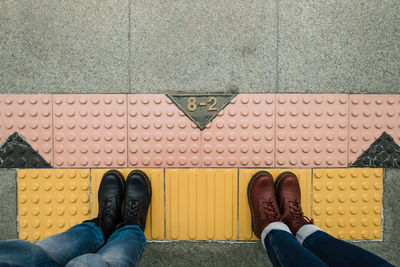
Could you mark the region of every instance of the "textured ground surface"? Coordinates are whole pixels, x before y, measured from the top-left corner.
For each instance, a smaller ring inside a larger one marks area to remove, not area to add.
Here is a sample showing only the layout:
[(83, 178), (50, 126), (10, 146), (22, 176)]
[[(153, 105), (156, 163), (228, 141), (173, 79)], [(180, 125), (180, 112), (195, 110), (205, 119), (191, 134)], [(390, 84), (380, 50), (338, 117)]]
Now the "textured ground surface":
[[(187, 266), (191, 264), (201, 266), (219, 266), (223, 265), (236, 266), (272, 266), (267, 255), (260, 242), (243, 244), (206, 242), (171, 242), (167, 243), (148, 243), (140, 264), (142, 266), (167, 265)], [(383, 241), (372, 241), (354, 242), (353, 244), (369, 250), (384, 258), (395, 265), (400, 265), (400, 256), (399, 252), (400, 240), (399, 238), (400, 232), (398, 225), (398, 220), (400, 212), (399, 198), (400, 192), (400, 170), (386, 170), (384, 181), (384, 193), (383, 204), (384, 212), (383, 235)]]
[(0, 2), (0, 90), (9, 93), (126, 93), (217, 92), (252, 93), (256, 92), (289, 93), (397, 93), (399, 89), (400, 70), (399, 23), (400, 4), (397, 0), (371, 1), (298, 1), (256, 0), (249, 2), (227, 0), (223, 1), (209, 0), (194, 2), (182, 0), (172, 2), (123, 0), (114, 2), (82, 1), (60, 3), (49, 0), (21, 1), (6, 0)]
[[(196, 4), (182, 0), (173, 3), (125, 0), (116, 2), (82, 1), (57, 3), (49, 0), (19, 1), (6, 0), (0, 2), (0, 93), (150, 93), (195, 92), (274, 93), (400, 93), (400, 67), (399, 24), (400, 4), (397, 0), (371, 1), (289, 1), (257, 0), (246, 3), (242, 1), (200, 1)], [(141, 261), (142, 266), (158, 264), (183, 265), (255, 265), (264, 266), (268, 261), (260, 243), (236, 244), (174, 242), (170, 243), (149, 243)], [(384, 185), (384, 223), (383, 242), (357, 242), (400, 266), (400, 234), (398, 230), (400, 183), (398, 170), (386, 170)], [(16, 171), (1, 169), (0, 174), (0, 240), (17, 237), (16, 212)]]

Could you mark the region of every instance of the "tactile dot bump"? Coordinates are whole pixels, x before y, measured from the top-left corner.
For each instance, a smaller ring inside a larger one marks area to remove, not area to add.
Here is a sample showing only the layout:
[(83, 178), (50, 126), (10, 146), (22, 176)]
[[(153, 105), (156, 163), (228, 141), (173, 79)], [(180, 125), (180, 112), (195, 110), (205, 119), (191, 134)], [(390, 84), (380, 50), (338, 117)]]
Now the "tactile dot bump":
[(237, 169), (166, 169), (165, 177), (166, 203), (166, 240), (237, 240)]
[[(83, 209), (90, 210), (90, 187), (71, 190), (69, 185), (71, 180), (69, 174), (72, 172), (77, 174), (75, 179), (77, 184), (84, 183), (88, 183), (90, 170), (86, 169), (63, 170), (49, 169), (38, 170), (27, 169), (23, 170), (17, 170), (18, 182), (18, 213), (20, 230), (19, 238), (30, 241), (36, 241), (48, 237), (50, 233), (56, 234), (64, 231), (73, 225), (66, 222), (71, 220), (71, 214), (77, 225), (90, 217), (89, 212), (79, 214), (67, 212), (71, 210)], [(78, 198), (85, 199), (85, 202), (71, 201), (64, 201)]]
[[(164, 169), (139, 169), (146, 173), (150, 180), (152, 188), (152, 198), (147, 217), (145, 231), (145, 235), (147, 240), (164, 240), (164, 173)], [(97, 217), (98, 213), (98, 191), (102, 177), (109, 169), (91, 169), (92, 183), (92, 207), (91, 214), (92, 218)], [(126, 178), (130, 172), (135, 169), (118, 169), (124, 176), (126, 180)], [(90, 214), (89, 209), (80, 211), (84, 213)], [(89, 199), (87, 199), (87, 203), (90, 203)]]
[(157, 94), (137, 94), (128, 96), (128, 166), (135, 167), (199, 167), (201, 164), (201, 157), (202, 153), (200, 149), (201, 143), (201, 132), (190, 119), (185, 116), (181, 116), (179, 110), (165, 95)]
[(358, 94), (356, 95), (350, 95), (349, 112), (349, 162), (352, 163), (385, 131), (391, 136), (398, 145), (400, 142), (399, 119), (400, 119), (400, 95), (368, 95)]
[(54, 145), (55, 149), (54, 156), (54, 165), (58, 167), (127, 167), (127, 154), (126, 150), (117, 149), (122, 145), (126, 147), (127, 141), (127, 125), (126, 114), (127, 110), (126, 99), (126, 95), (106, 95), (95, 94), (91, 95), (53, 95), (54, 127)]
[(202, 152), (203, 154), (202, 167), (245, 167), (268, 166), (274, 166), (275, 163), (274, 158), (275, 148), (274, 144), (275, 134), (275, 95), (271, 94), (238, 94), (225, 109), (202, 131)]
[[(311, 189), (312, 191), (311, 178), (312, 178), (311, 169), (239, 169), (239, 240), (257, 240), (257, 238), (254, 234), (252, 230), (251, 221), (251, 215), (247, 195), (247, 188), (251, 178), (256, 172), (263, 170), (269, 171), (275, 180), (281, 172), (287, 171), (291, 171), (298, 177), (300, 185), (301, 191), (301, 203), (303, 211), (306, 216), (311, 217)], [(318, 209), (313, 209), (314, 214), (320, 214), (324, 211), (320, 208), (316, 208)]]
[(347, 95), (334, 94), (320, 94), (316, 95), (304, 94), (277, 94), (276, 113), (276, 167), (334, 167), (347, 166), (348, 113)]
[[(319, 169), (314, 171), (313, 188), (313, 217), (315, 224), (319, 226), (330, 234), (338, 238), (347, 240), (362, 239), (376, 239), (381, 238), (382, 187), (382, 169)], [(374, 188), (371, 184), (377, 185)]]
[(11, 95), (0, 95), (0, 144), (2, 144), (9, 136), (15, 132), (17, 132), (49, 163), (53, 166), (53, 152), (52, 111), (52, 100), (51, 95), (32, 95), (24, 94), (22, 95), (15, 94)]

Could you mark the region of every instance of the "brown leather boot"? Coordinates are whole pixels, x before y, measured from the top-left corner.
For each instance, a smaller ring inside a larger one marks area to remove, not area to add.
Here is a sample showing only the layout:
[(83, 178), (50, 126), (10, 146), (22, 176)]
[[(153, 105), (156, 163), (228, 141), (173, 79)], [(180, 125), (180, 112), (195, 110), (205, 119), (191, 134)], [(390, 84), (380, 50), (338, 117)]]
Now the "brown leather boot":
[(269, 224), (273, 222), (281, 220), (281, 215), (276, 201), (273, 178), (269, 172), (265, 171), (260, 171), (253, 175), (248, 185), (248, 199), (251, 212), (252, 224), (252, 228), (255, 234), (259, 238), (261, 238), (261, 234), (265, 227)]
[(303, 213), (301, 206), (301, 193), (299, 184), (297, 176), (291, 172), (282, 172), (278, 177), (275, 182), (275, 189), (277, 193), (277, 199), (279, 204), (279, 208), (282, 215), (282, 219), (284, 223), (288, 225), (292, 233), (295, 235), (302, 226), (306, 224), (313, 224), (313, 221), (306, 217)]

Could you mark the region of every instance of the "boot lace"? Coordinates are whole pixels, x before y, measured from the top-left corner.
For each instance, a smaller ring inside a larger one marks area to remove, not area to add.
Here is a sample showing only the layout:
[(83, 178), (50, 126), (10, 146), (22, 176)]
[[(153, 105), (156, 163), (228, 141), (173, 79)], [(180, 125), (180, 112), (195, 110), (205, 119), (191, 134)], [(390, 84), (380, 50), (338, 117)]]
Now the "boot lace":
[(289, 208), (291, 212), (291, 214), (293, 218), (294, 223), (302, 225), (305, 224), (312, 224), (314, 223), (313, 219), (310, 220), (309, 218), (304, 215), (302, 211), (300, 202), (296, 201), (289, 201)]
[(271, 200), (269, 201), (262, 201), (262, 203), (264, 211), (265, 216), (267, 217), (269, 221), (273, 222), (274, 221), (280, 221), (281, 218), (279, 210), (274, 206), (272, 201)]
[(105, 216), (111, 216), (112, 214), (113, 206), (113, 202), (112, 198), (108, 197), (105, 197), (103, 201), (103, 212)]
[(128, 209), (127, 210), (127, 215), (130, 217), (137, 217), (138, 215), (139, 205), (140, 201), (138, 200), (132, 199), (128, 199), (127, 203), (124, 205), (127, 205)]

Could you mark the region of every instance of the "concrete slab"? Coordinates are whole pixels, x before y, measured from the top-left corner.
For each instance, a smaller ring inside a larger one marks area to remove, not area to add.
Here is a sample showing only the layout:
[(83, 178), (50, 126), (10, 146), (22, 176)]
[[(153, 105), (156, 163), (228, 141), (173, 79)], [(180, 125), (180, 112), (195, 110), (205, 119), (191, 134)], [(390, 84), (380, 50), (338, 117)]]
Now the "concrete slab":
[(173, 1), (131, 1), (131, 54), (130, 58), (131, 92), (162, 93), (177, 92), (188, 93), (223, 92), (227, 93), (246, 92), (274, 92), (276, 87), (276, 1), (271, 0), (265, 1), (257, 0), (249, 2), (244, 2), (239, 0), (223, 1), (212, 0), (192, 2), (183, 0)]
[(128, 47), (129, 9), (128, 0), (118, 1), (91, 1), (57, 2), (45, 0), (23, 1), (4, 0), (0, 4), (0, 93), (92, 93), (96, 92), (109, 93), (128, 93)]
[(272, 266), (268, 257), (261, 243), (262, 242), (248, 243), (231, 243), (209, 242), (189, 242), (179, 241), (181, 242), (157, 243), (147, 243), (146, 248), (142, 256), (139, 266), (224, 266)]
[(16, 169), (0, 169), (0, 240), (4, 240), (13, 239), (17, 238), (17, 192), (16, 173)]
[(317, 93), (324, 92), (347, 93), (394, 93), (399, 92), (400, 76), (400, 47), (398, 43), (400, 36), (398, 17), (400, 10), (400, 2), (395, 0), (373, 1), (312, 1), (303, 0), (299, 1), (279, 1), (279, 30), (278, 49), (279, 81), (278, 92), (288, 92)]

